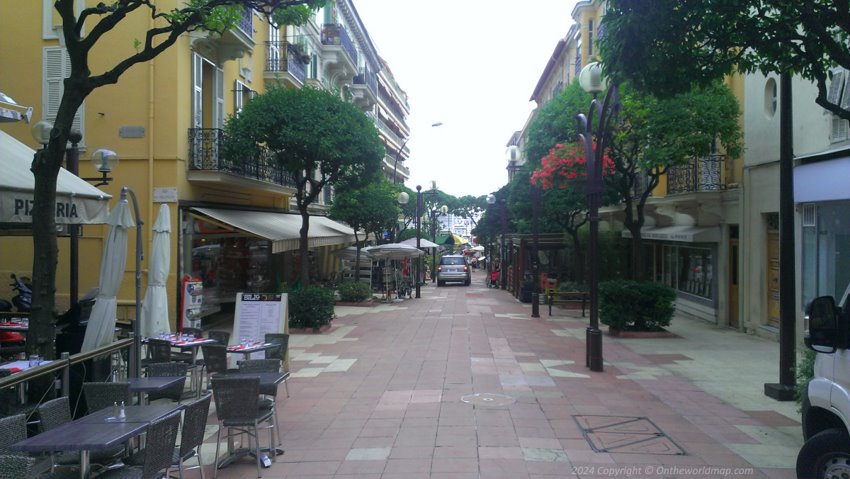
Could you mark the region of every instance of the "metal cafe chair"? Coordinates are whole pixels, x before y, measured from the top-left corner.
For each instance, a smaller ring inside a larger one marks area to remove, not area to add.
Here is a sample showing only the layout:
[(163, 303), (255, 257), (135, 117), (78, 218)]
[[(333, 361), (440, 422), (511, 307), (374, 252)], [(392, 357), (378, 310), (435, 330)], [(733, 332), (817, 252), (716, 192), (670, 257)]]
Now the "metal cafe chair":
[[(256, 458), (257, 475), (262, 478), (261, 473), (259, 435), (259, 424), (269, 421), (271, 425), (269, 433), (269, 452), (274, 458), (273, 431), (274, 423), (272, 419), (275, 411), (271, 408), (258, 408), (259, 386), (259, 378), (250, 376), (242, 377), (229, 377), (211, 377), (217, 415), (219, 423), (219, 428), (217, 432), (214, 477), (216, 479), (218, 468), (234, 459), (236, 455), (242, 452), (253, 452)], [(253, 440), (254, 444), (253, 451), (233, 451), (233, 437), (246, 433), (249, 438), (249, 444)], [(228, 455), (223, 461), (219, 461), (219, 454), (222, 430), (227, 429), (226, 435)]]
[(8, 446), (27, 438), (26, 414), (18, 414), (0, 418), (0, 454), (7, 455), (20, 455), (17, 452), (8, 450)]
[(183, 392), (185, 385), (185, 381), (189, 368), (188, 364), (180, 362), (165, 362), (163, 363), (157, 363), (149, 364), (146, 371), (147, 377), (183, 377), (183, 380), (161, 391), (152, 391), (148, 393), (147, 398), (148, 402), (159, 399), (166, 398), (173, 400), (179, 403), (183, 397)]
[[(239, 373), (280, 372), (281, 362), (279, 359), (251, 359), (238, 361)], [(277, 429), (278, 444), (283, 444), (280, 435), (280, 430), (277, 423), (277, 385), (260, 386), (259, 393), (263, 397), (259, 399), (258, 406), (261, 408), (270, 407), (274, 410), (273, 420), (276, 431)]]
[[(279, 348), (266, 350), (265, 355), (266, 359), (275, 358), (281, 360), (281, 364), (285, 369), (286, 365), (286, 357), (288, 350), (289, 334), (283, 333), (266, 333), (264, 338), (266, 343), (279, 344)], [(287, 396), (287, 398), (290, 397), (288, 389), (288, 375), (283, 381)], [(283, 371), (288, 373), (288, 368)]]
[(181, 416), (180, 411), (176, 411), (151, 423), (145, 434), (144, 460), (140, 466), (132, 466), (109, 470), (99, 475), (98, 479), (152, 479), (162, 477), (163, 473), (167, 476), (172, 463), (172, 455), (175, 448)]
[(89, 414), (113, 405), (123, 403), (130, 406), (133, 402), (128, 382), (84, 382), (82, 386), (82, 390)]

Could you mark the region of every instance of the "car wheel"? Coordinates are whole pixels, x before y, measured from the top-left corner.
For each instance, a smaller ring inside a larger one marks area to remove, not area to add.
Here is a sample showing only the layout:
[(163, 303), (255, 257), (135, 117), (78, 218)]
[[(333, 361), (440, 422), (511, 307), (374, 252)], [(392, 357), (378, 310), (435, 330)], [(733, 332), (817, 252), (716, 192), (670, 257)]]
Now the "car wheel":
[(471, 284), (471, 280), (469, 279), (467, 279), (464, 284), (466, 285), (464, 286), (470, 286)]
[(813, 436), (803, 445), (798, 455), (796, 466), (797, 478), (820, 478), (847, 477), (850, 473), (850, 438), (845, 430), (839, 429), (828, 429)]

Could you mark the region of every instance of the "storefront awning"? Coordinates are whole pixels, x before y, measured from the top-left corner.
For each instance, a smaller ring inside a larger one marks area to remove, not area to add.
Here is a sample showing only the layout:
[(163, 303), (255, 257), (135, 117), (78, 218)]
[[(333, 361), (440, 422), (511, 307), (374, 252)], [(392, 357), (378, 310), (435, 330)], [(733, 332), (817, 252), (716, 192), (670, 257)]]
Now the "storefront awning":
[[(218, 223), (222, 223), (249, 234), (267, 239), (272, 241), (272, 253), (278, 253), (298, 249), (302, 220), (300, 215), (296, 214), (243, 210), (235, 210), (199, 207), (194, 207), (191, 211)], [(308, 247), (313, 248), (354, 242), (354, 231), (347, 226), (323, 216), (310, 216), (308, 239)]]
[[(31, 223), (34, 198), (34, 176), (30, 170), (35, 151), (0, 129), (0, 166), (3, 172), (0, 176), (0, 223)], [(61, 167), (57, 181), (56, 213), (55, 218), (56, 224), (104, 224), (109, 211), (108, 201), (112, 197)]]
[[(694, 243), (708, 243), (720, 241), (720, 230), (719, 226), (687, 226), (677, 225), (675, 226), (651, 227), (645, 227), (641, 229), (641, 238), (647, 240), (672, 241)], [(631, 238), (631, 233), (626, 228), (622, 233), (622, 237), (627, 238)]]

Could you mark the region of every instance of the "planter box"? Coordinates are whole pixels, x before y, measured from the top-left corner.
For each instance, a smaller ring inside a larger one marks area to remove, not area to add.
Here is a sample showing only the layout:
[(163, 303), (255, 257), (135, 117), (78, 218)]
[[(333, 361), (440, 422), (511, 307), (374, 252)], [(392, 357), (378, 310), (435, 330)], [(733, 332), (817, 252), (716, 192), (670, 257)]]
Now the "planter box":
[(623, 331), (609, 326), (608, 333), (610, 336), (624, 338), (679, 338), (675, 334), (665, 330), (659, 331)]

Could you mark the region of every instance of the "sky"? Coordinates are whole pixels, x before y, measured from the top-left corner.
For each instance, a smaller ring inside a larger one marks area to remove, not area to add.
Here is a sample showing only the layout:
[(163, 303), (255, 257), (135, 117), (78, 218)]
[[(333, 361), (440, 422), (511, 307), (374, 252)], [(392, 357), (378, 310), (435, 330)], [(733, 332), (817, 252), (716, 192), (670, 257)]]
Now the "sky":
[(506, 145), (515, 131), (521, 130), (535, 106), (529, 99), (559, 39), (564, 37), (573, 21), (570, 15), (577, 0), (352, 0), (378, 52), (388, 64), (398, 84), (407, 93), (410, 112), (407, 120), (412, 135), (407, 145), (412, 156), (406, 163), (412, 175), (405, 185), (414, 189), (417, 184), (427, 190), (435, 180), (438, 189), (455, 196), (486, 195), (497, 190), (507, 183)]

